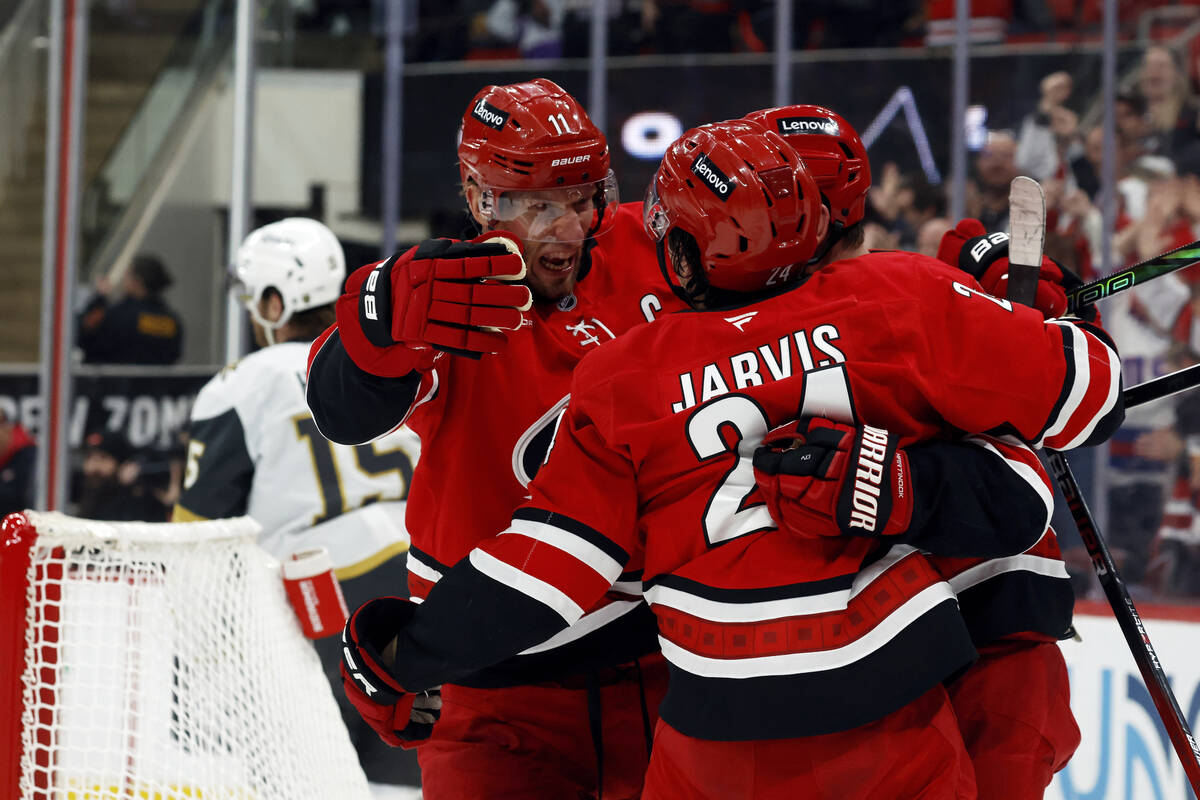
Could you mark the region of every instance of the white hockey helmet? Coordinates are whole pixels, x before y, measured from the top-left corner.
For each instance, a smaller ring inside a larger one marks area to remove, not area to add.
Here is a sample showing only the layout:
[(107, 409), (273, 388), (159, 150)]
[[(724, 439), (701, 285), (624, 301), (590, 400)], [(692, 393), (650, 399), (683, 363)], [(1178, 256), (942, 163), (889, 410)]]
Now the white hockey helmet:
[[(258, 228), (247, 236), (237, 253), (234, 268), (240, 298), (256, 322), (270, 333), (282, 327), (295, 313), (333, 303), (340, 296), (345, 278), (345, 261), (342, 248), (335, 235), (324, 225), (312, 219), (292, 217)], [(272, 323), (261, 316), (259, 305), (268, 288), (274, 288), (281, 296), (283, 308), (280, 318)]]

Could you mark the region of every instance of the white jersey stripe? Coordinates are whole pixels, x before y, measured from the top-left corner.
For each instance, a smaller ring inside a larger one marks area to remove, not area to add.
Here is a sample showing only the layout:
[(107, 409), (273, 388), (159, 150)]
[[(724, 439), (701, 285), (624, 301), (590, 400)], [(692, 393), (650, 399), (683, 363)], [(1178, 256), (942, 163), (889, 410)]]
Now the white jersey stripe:
[(1121, 367), (1116, 353), (1104, 343), (1100, 342), (1102, 348), (1109, 365), (1110, 378), (1107, 396), (1101, 408), (1092, 418), (1079, 434), (1074, 437), (1068, 442), (1062, 445), (1058, 449), (1065, 450), (1077, 447), (1090, 436), (1098, 423), (1113, 407), (1118, 398), (1121, 374)]
[(758, 657), (722, 659), (697, 655), (660, 636), (659, 640), (664, 656), (674, 665), (694, 675), (712, 678), (746, 678), (800, 674), (840, 668), (861, 660), (884, 646), (910, 625), (939, 604), (954, 598), (948, 583), (939, 582), (918, 593), (864, 636), (842, 647), (814, 652), (794, 653)]
[(420, 578), (430, 582), (435, 583), (440, 580), (443, 576), (441, 572), (422, 561), (417, 553), (410, 549), (407, 560), (406, 565), (408, 572)]
[(609, 584), (614, 583), (620, 576), (623, 570), (622, 565), (598, 547), (571, 532), (550, 524), (522, 519), (513, 519), (503, 534), (517, 533), (553, 547), (569, 555), (595, 571)]
[[(1014, 458), (1010, 458), (1001, 451), (985, 437), (979, 436), (966, 436), (964, 441), (983, 448), (1001, 458), (1014, 472), (1031, 486), (1042, 500), (1046, 510), (1043, 528), (1048, 527), (1053, 511), (1053, 496), (1052, 491), (1040, 473), (1027, 463)], [(1032, 455), (1032, 451), (1022, 442), (1014, 437), (1006, 436), (997, 438), (1003, 442), (1012, 446), (1023, 448)]]
[(1085, 397), (1090, 380), (1090, 365), (1088, 357), (1088, 344), (1086, 335), (1073, 324), (1051, 320), (1045, 324), (1054, 324), (1063, 329), (1064, 338), (1070, 338), (1070, 346), (1074, 367), (1074, 379), (1067, 397), (1056, 418), (1035, 445), (1039, 447), (1044, 446), (1045, 440), (1062, 432), (1070, 421)]
[(991, 559), (968, 569), (949, 579), (950, 585), (957, 594), (1003, 573), (1021, 571), (1030, 572), (1048, 577), (1065, 579), (1069, 578), (1065, 565), (1061, 560), (1026, 554), (1021, 554), (1014, 556)]
[(561, 631), (542, 643), (522, 651), (521, 655), (531, 654), (550, 650), (564, 645), (583, 637), (632, 611), (642, 603), (638, 600), (625, 600), (613, 602), (585, 615), (569, 627)]
[(476, 548), (469, 555), (470, 563), (481, 573), (542, 603), (560, 615), (568, 625), (573, 624), (583, 616), (583, 609), (564, 593), (555, 587), (520, 570), (480, 549)]
[(875, 579), (905, 556), (914, 552), (914, 548), (904, 545), (892, 547), (888, 554), (856, 575), (851, 588), (820, 594), (754, 602), (726, 602), (709, 599), (672, 587), (656, 585), (646, 590), (644, 599), (652, 605), (662, 605), (705, 620), (720, 623), (741, 623), (767, 621), (783, 618), (845, 610), (850, 600), (868, 588)]
[(759, 602), (739, 603), (728, 603), (711, 600), (667, 586), (657, 585), (645, 591), (645, 601), (654, 606), (659, 605), (680, 611), (704, 620), (720, 623), (736, 623), (757, 622), (795, 616), (816, 614), (842, 610), (846, 608), (851, 596), (850, 588), (824, 594)]
[(639, 596), (643, 594), (643, 583), (639, 580), (637, 581), (617, 581), (613, 583), (611, 591), (629, 595)]

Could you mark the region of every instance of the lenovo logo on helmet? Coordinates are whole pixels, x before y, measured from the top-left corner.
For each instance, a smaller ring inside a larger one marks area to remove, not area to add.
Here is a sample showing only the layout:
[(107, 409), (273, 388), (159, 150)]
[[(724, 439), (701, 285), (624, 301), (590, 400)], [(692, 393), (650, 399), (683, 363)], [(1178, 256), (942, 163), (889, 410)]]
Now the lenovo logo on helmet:
[(735, 182), (719, 170), (708, 158), (704, 153), (700, 153), (691, 166), (691, 171), (700, 178), (707, 187), (723, 202), (727, 201), (732, 191), (736, 186)]
[(555, 159), (551, 162), (551, 167), (567, 166), (582, 163), (590, 159), (590, 155), (579, 155)]
[(509, 118), (509, 114), (491, 105), (481, 98), (471, 111), (471, 115), (484, 124), (497, 130), (501, 130)]
[(836, 122), (830, 119), (822, 117), (784, 117), (777, 120), (778, 132), (782, 135), (809, 134), (819, 134), (835, 136), (839, 135), (839, 128)]

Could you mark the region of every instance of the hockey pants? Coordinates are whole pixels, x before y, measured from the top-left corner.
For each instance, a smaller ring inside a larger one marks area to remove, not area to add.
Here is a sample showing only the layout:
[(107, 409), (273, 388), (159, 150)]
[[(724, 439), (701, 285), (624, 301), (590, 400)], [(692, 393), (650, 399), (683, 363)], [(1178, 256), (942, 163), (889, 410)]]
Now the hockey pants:
[(430, 740), (417, 748), (425, 800), (463, 800), (470, 797), (494, 800), (576, 800), (597, 797), (598, 787), (602, 787), (602, 800), (631, 800), (640, 797), (658, 707), (666, 691), (667, 668), (660, 654), (640, 659), (637, 665), (623, 665), (561, 683), (485, 689), (447, 685), (442, 688), (443, 708)]
[(1065, 765), (1080, 743), (1080, 734), (1070, 707), (1070, 689), (1065, 661), (1056, 642), (1003, 641), (980, 647), (981, 658), (947, 688), (975, 771), (980, 800), (1030, 800), (1041, 798), (1055, 773)]
[(972, 768), (945, 691), (940, 684), (915, 701), (872, 723), (842, 732), (801, 738), (730, 742), (703, 740), (683, 735), (661, 720), (658, 725), (651, 762), (646, 779), (645, 800), (914, 800), (974, 800), (976, 793)]

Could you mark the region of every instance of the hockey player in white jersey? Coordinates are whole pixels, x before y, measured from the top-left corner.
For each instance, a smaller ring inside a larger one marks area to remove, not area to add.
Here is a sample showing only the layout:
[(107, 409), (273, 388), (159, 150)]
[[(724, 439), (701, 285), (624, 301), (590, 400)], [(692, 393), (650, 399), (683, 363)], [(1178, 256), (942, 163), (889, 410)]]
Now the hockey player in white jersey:
[[(350, 446), (332, 444), (319, 433), (304, 402), (307, 358), (311, 340), (332, 323), (345, 276), (344, 254), (334, 234), (318, 221), (292, 217), (254, 230), (239, 249), (234, 267), (241, 297), (251, 317), (259, 350), (222, 370), (201, 390), (193, 406), (183, 491), (172, 519), (179, 521), (248, 515), (263, 526), (259, 544), (280, 560), (300, 550), (326, 547), (351, 609), (376, 595), (401, 592), (406, 585), (404, 507), (413, 466), (420, 452), (417, 436), (405, 426), (369, 444)], [(337, 636), (315, 641), (368, 778), (374, 784), (416, 785), (418, 772), (414, 756), (385, 747), (344, 699), (337, 671), (339, 648)]]

